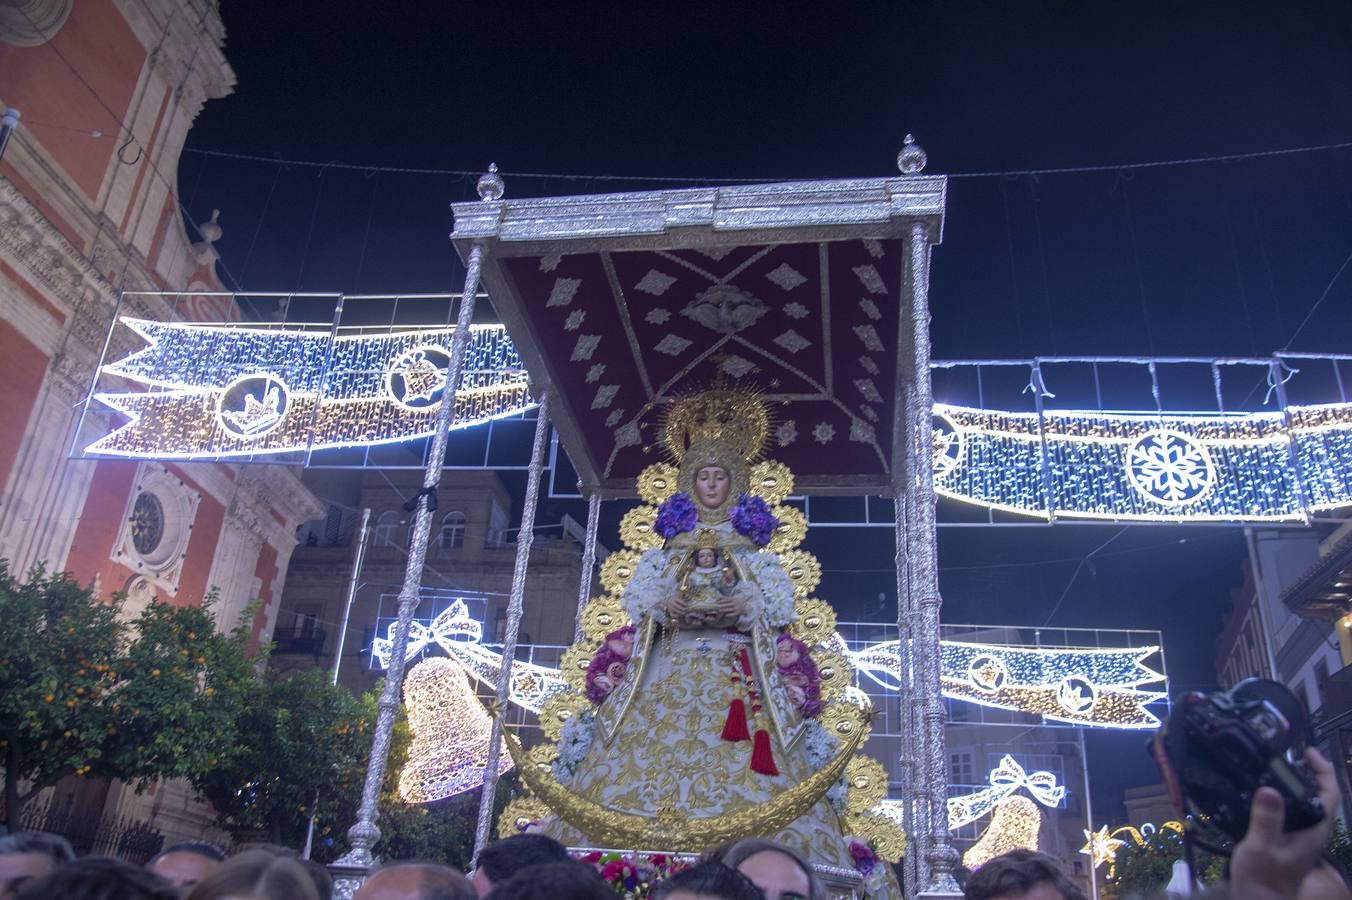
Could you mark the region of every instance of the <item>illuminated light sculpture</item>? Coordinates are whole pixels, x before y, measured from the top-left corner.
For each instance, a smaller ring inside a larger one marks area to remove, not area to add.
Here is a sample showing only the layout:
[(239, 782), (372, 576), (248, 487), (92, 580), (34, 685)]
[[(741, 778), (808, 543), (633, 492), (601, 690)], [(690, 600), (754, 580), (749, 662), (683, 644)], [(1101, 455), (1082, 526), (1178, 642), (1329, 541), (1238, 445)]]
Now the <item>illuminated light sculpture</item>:
[(1023, 413), (934, 404), (934, 466), (937, 494), (992, 509), (1040, 517), (1155, 521), (1248, 522), (1303, 521), (1308, 514), (1352, 504), (1352, 403), (1290, 407), (1278, 412), (1234, 413), (1051, 411)]
[(975, 870), (990, 860), (1016, 849), (1037, 851), (1039, 847), (1038, 839), (1042, 818), (1041, 813), (1036, 804), (1026, 796), (1015, 794), (1004, 798), (997, 804), (991, 822), (976, 843), (962, 855), (963, 865), (970, 870)]
[[(948, 641), (941, 642), (942, 684), (945, 697), (987, 706), (1038, 715), (1053, 721), (1122, 729), (1153, 729), (1159, 726), (1159, 719), (1146, 706), (1165, 697), (1164, 676), (1141, 662), (1160, 650), (1154, 646), (1131, 648), (1030, 648)], [(436, 644), (485, 685), (494, 685), (502, 663), (500, 654), (481, 645), (482, 625), (471, 618), (464, 602), (456, 601), (429, 623), (412, 622), (406, 658), (412, 659)], [(899, 664), (897, 641), (879, 643), (851, 652), (837, 632), (820, 644), (823, 648), (844, 654), (857, 673), (889, 691), (898, 689)], [(512, 703), (537, 714), (551, 695), (566, 688), (567, 681), (559, 669), (521, 661), (512, 661)], [(375, 637), (370, 651), (381, 668), (388, 664), (393, 625), (386, 637)], [(608, 630), (623, 624), (610, 623)]]
[(1065, 795), (1065, 787), (1056, 784), (1055, 775), (1047, 771), (1026, 772), (1012, 756), (1005, 755), (996, 768), (989, 773), (989, 787), (969, 795), (947, 798), (949, 829), (955, 829), (984, 817), (994, 809), (1007, 797), (1019, 790), (1025, 790), (1044, 806), (1054, 807), (1060, 804)]
[[(426, 659), (410, 670), (404, 682), (404, 696), (412, 738), (406, 762), (399, 779), (399, 794), (406, 802), (423, 803), (443, 799), (483, 785), (491, 723), (489, 715), (472, 690), (465, 672), (455, 661), (442, 657)], [(509, 771), (514, 763), (504, 754), (498, 764), (499, 772)]]
[[(131, 420), (88, 446), (86, 454), (189, 459), (283, 453), (399, 442), (431, 435), (440, 398), (445, 388), (453, 328), (393, 329), (377, 334), (321, 326), (274, 328), (163, 323), (125, 317), (119, 320), (149, 345), (101, 369), (103, 374), (146, 386), (146, 390), (96, 393), (95, 398)], [(523, 364), (502, 326), (473, 326), (451, 426), (462, 429), (533, 408)]]
[[(1156, 729), (1160, 721), (1146, 706), (1165, 697), (1164, 676), (1145, 665), (1143, 661), (1159, 651), (1159, 647), (1119, 648), (1033, 648), (953, 641), (941, 641), (941, 682), (944, 696), (990, 707), (1040, 715), (1051, 721), (1130, 729)], [(878, 643), (852, 654), (855, 669), (886, 689), (896, 690), (900, 682), (898, 641)]]
[(1110, 880), (1116, 877), (1116, 856), (1122, 848), (1133, 844), (1137, 847), (1144, 847), (1148, 840), (1156, 834), (1169, 831), (1181, 836), (1184, 832), (1184, 823), (1173, 820), (1163, 823), (1158, 829), (1151, 823), (1145, 823), (1138, 828), (1130, 825), (1122, 826), (1111, 830), (1106, 826), (1101, 827), (1097, 832), (1083, 831), (1087, 842), (1079, 853), (1091, 856), (1091, 867), (1095, 869), (1106, 862), (1109, 866), (1107, 876)]

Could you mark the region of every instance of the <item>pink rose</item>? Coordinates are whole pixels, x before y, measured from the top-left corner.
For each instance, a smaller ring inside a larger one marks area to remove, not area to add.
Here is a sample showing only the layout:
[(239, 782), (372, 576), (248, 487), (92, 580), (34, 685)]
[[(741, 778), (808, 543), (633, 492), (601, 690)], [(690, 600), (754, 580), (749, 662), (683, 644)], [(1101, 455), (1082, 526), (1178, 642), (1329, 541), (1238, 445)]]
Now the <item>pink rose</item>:
[(615, 682), (605, 673), (595, 675), (592, 680), (597, 689), (607, 694), (614, 690)]
[(782, 679), (787, 685), (805, 688), (811, 682), (808, 676), (805, 672), (794, 670), (796, 671), (781, 671), (780, 675)]
[(618, 684), (624, 677), (627, 671), (627, 667), (625, 663), (616, 661), (609, 664), (605, 673), (614, 684)]
[(790, 684), (787, 689), (788, 696), (792, 704), (796, 707), (801, 707), (807, 699), (805, 690), (801, 686), (794, 684)]

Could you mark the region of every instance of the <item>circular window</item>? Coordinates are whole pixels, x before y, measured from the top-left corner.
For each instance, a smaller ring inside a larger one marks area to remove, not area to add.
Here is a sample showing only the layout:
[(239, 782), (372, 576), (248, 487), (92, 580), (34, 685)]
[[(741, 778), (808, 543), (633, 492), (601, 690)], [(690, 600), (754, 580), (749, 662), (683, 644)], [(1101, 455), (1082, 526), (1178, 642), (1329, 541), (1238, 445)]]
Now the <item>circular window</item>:
[(133, 546), (137, 553), (143, 556), (151, 556), (163, 541), (165, 522), (163, 506), (156, 494), (142, 491), (135, 500), (131, 515), (131, 533)]

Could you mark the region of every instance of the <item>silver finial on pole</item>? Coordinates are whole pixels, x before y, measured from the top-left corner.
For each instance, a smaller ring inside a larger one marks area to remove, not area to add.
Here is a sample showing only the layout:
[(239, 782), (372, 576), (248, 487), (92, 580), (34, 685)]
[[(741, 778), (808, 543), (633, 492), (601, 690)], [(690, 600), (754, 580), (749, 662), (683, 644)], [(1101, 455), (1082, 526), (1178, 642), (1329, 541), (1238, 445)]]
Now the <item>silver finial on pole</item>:
[(903, 174), (910, 175), (918, 174), (922, 172), (927, 162), (927, 155), (921, 146), (916, 143), (913, 135), (908, 133), (905, 137), (904, 146), (897, 156), (897, 164), (899, 169)]
[(491, 163), (486, 174), (482, 175), (477, 182), (477, 192), (481, 199), (487, 201), (495, 201), (501, 199), (504, 193), (505, 187), (503, 179), (497, 174), (498, 168), (496, 163)]

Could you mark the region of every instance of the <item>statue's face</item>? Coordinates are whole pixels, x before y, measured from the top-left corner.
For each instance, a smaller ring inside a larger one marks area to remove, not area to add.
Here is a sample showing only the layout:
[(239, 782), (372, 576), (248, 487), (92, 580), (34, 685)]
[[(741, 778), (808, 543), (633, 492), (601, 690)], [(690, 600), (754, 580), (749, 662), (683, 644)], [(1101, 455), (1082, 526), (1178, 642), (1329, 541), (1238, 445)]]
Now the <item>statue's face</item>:
[(717, 561), (716, 551), (708, 548), (702, 548), (697, 551), (696, 561), (699, 568), (710, 568), (716, 565)]
[(705, 466), (697, 471), (694, 485), (696, 498), (706, 508), (713, 509), (722, 505), (727, 499), (731, 486), (729, 474), (725, 469), (719, 466)]

